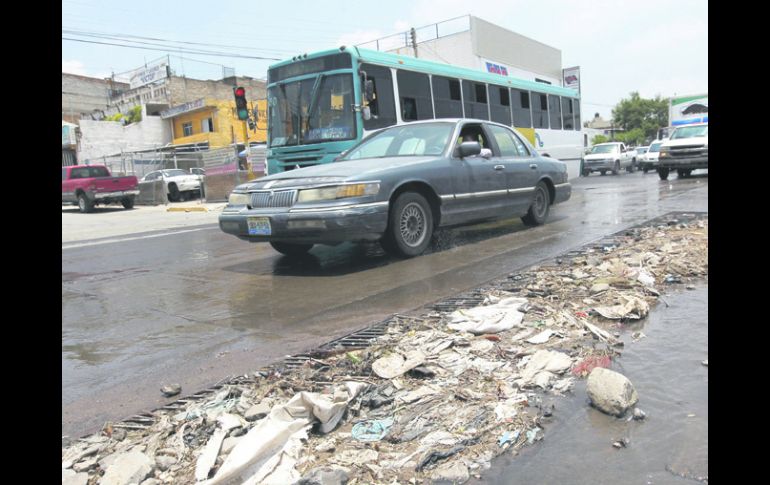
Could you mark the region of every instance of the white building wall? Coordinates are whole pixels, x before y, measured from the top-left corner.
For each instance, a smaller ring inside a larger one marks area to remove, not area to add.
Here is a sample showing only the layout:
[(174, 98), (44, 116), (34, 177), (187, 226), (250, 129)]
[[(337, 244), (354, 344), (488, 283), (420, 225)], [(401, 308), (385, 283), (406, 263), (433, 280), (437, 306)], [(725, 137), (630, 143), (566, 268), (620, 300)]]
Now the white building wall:
[(106, 121), (81, 120), (80, 125), (81, 137), (78, 149), (78, 159), (83, 163), (88, 160), (106, 156), (118, 155), (122, 152), (145, 150), (164, 146), (172, 141), (170, 122), (154, 116), (147, 116), (142, 121), (124, 126), (120, 122)]

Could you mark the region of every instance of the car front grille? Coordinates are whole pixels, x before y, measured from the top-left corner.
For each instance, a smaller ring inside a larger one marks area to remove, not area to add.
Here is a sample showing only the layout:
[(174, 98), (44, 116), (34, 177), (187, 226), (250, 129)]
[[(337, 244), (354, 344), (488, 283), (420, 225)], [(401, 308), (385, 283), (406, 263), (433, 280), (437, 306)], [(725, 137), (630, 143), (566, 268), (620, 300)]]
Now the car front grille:
[(251, 194), (251, 202), (250, 206), (253, 208), (273, 208), (290, 207), (295, 203), (297, 191), (295, 190), (285, 190), (281, 191), (270, 191), (256, 192)]
[(689, 146), (671, 147), (669, 152), (672, 157), (687, 157), (698, 156), (708, 153), (707, 149), (705, 149), (703, 145), (693, 145)]

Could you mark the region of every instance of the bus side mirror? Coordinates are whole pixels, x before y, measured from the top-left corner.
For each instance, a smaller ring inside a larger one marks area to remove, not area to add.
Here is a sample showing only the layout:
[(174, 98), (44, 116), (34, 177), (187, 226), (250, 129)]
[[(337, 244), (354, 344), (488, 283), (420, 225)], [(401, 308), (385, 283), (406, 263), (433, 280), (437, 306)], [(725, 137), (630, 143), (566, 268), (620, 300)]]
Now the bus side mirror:
[(365, 121), (367, 121), (371, 119), (371, 111), (369, 107), (368, 106), (364, 106), (361, 110), (363, 119)]

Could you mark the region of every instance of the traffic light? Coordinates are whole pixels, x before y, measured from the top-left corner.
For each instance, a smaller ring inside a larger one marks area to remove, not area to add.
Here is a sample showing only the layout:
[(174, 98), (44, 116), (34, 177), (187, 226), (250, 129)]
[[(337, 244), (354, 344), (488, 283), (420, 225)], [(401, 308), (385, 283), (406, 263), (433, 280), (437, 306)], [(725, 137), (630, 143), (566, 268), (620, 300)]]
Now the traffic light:
[(247, 104), (247, 101), (245, 97), (245, 89), (242, 87), (235, 87), (234, 90), (236, 109), (237, 116), (239, 120), (248, 120), (249, 116)]

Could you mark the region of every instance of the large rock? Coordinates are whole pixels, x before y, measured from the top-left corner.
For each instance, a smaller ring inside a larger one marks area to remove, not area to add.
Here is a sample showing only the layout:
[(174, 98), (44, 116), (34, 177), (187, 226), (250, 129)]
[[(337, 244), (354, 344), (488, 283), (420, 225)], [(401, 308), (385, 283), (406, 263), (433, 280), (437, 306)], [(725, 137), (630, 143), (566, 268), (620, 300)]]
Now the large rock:
[(109, 466), (100, 482), (100, 485), (126, 485), (134, 483), (140, 483), (152, 473), (153, 465), (152, 460), (145, 454), (137, 450), (133, 450), (116, 457), (113, 463)]
[(436, 468), (431, 477), (435, 481), (446, 482), (450, 482), (454, 484), (460, 484), (466, 482), (470, 477), (468, 467), (460, 460), (450, 463), (446, 463), (441, 465)]
[(75, 471), (68, 469), (62, 469), (62, 485), (86, 485), (88, 481), (88, 473), (76, 473)]
[(590, 373), (587, 380), (587, 393), (593, 405), (601, 411), (614, 416), (621, 416), (632, 406), (638, 401), (638, 396), (631, 382), (623, 375), (608, 369), (600, 367), (596, 367)]
[(338, 468), (324, 467), (322, 468), (315, 468), (311, 470), (301, 479), (294, 484), (296, 485), (345, 485), (349, 480), (349, 475), (344, 469)]

